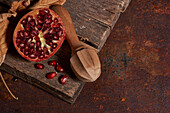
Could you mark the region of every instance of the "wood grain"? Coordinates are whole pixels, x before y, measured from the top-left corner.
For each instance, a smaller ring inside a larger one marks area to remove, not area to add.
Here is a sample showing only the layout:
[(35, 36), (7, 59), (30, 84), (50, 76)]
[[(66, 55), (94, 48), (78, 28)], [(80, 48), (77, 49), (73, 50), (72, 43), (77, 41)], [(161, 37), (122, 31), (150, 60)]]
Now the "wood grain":
[(127, 9), (120, 17), (102, 49), (99, 54), (100, 59), (102, 63), (102, 76), (95, 82), (85, 84), (75, 103), (71, 105), (29, 84), (19, 79), (15, 82), (12, 80), (12, 76), (8, 74), (4, 74), (5, 79), (14, 94), (19, 97), (18, 101), (13, 100), (9, 95), (0, 79), (0, 109), (2, 113), (72, 113), (169, 113), (170, 111), (169, 107), (170, 103), (169, 94), (170, 96), (169, 89), (170, 84), (169, 75), (169, 63), (167, 62), (170, 57), (169, 53), (170, 42), (170, 31), (169, 33), (170, 28), (167, 23), (169, 23), (169, 15), (170, 13), (168, 8), (169, 4), (169, 0), (132, 0), (129, 7)]
[[(33, 62), (29, 62), (23, 59), (16, 51), (12, 45), (11, 46), (4, 63), (0, 68), (1, 68), (1, 70), (5, 71), (15, 76), (17, 76), (26, 81), (52, 94), (59, 97), (64, 100), (70, 103), (74, 103), (74, 102), (79, 94), (84, 85), (84, 83), (78, 80), (74, 74), (73, 73), (70, 66), (69, 60), (71, 55), (71, 51), (69, 46), (67, 42), (65, 42), (61, 49), (51, 58), (42, 62), (45, 66), (47, 66), (47, 62), (54, 59), (60, 61), (65, 70), (67, 70), (65, 74), (69, 76), (68, 84), (61, 86), (58, 81), (59, 76), (55, 78), (55, 81), (50, 81), (45, 78), (46, 73), (53, 71), (55, 71), (52, 67), (48, 68), (46, 68), (42, 71), (35, 70), (34, 68), (34, 64)], [(67, 0), (67, 2), (63, 5), (66, 7), (70, 14), (77, 34), (82, 37), (87, 37), (89, 42), (96, 46), (99, 52), (100, 50), (103, 46), (106, 40), (109, 35), (111, 30), (116, 22), (122, 10), (122, 1), (125, 2), (129, 3), (129, 0), (100, 0), (102, 1), (95, 0), (89, 1), (91, 0), (85, 0), (81, 1), (75, 0)], [(7, 2), (3, 0), (0, 0), (0, 3), (5, 3), (9, 6), (10, 6), (13, 0), (11, 0)], [(4, 13), (6, 8), (5, 9), (2, 5), (2, 9), (4, 9)]]

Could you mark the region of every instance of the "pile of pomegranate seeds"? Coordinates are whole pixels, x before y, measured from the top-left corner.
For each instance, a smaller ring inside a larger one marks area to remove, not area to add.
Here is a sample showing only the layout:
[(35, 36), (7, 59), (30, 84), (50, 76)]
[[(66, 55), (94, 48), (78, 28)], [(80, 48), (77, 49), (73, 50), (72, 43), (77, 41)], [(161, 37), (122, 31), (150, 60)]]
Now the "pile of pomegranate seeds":
[[(58, 71), (56, 72), (47, 73), (49, 74), (46, 75), (47, 79), (52, 79), (56, 76), (57, 76), (57, 72), (58, 72), (63, 72), (64, 70), (59, 64), (57, 61), (49, 61), (48, 64), (52, 66), (55, 66), (55, 69)], [(69, 76), (63, 75), (59, 77), (59, 82), (64, 85), (66, 82), (68, 78), (68, 77)], [(38, 69), (44, 69), (44, 65), (40, 63), (36, 63), (38, 64), (35, 64), (35, 67)]]
[(44, 9), (35, 10), (35, 12), (33, 11), (27, 14), (23, 17), (18, 25), (17, 25), (14, 36), (14, 44), (17, 50), (22, 56), (28, 60), (38, 62), (46, 59), (50, 57), (54, 54), (55, 54), (62, 44), (65, 38), (65, 34), (62, 21), (61, 20), (58, 16), (58, 15), (53, 12), (52, 10), (44, 8)]

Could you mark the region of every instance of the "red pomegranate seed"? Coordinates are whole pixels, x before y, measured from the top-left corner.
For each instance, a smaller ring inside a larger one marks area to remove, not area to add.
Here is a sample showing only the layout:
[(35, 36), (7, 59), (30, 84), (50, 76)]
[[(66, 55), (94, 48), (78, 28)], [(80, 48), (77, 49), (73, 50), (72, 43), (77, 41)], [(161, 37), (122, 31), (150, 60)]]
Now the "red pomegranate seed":
[(48, 64), (52, 66), (56, 66), (58, 64), (57, 61), (49, 61)]
[(47, 79), (52, 79), (58, 74), (56, 72), (52, 72), (52, 73), (47, 74), (46, 78), (47, 76)]
[(27, 17), (27, 21), (29, 21), (33, 19), (33, 16), (29, 15)]
[(42, 54), (38, 57), (41, 59), (45, 57), (46, 56)]
[(54, 18), (54, 23), (58, 23), (58, 19), (56, 18)]
[(36, 55), (32, 53), (32, 54), (29, 55), (30, 58), (34, 59), (38, 56)]
[(60, 65), (56, 65), (55, 69), (59, 72), (63, 72), (64, 70)]
[(36, 64), (35, 63), (35, 67), (38, 69), (44, 69), (44, 65), (40, 63)]
[(64, 85), (66, 82), (68, 78), (66, 75), (62, 75), (64, 76), (61, 76), (60, 81), (60, 83)]

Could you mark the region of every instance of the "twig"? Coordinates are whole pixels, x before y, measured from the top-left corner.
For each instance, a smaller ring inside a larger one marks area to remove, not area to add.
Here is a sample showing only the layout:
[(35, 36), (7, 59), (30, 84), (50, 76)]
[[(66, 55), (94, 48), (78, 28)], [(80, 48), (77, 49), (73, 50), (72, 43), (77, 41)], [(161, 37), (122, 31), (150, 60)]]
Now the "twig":
[(4, 79), (1, 72), (0, 71), (0, 76), (6, 88), (10, 94), (14, 99), (18, 100), (18, 97), (15, 97), (12, 92), (11, 92)]

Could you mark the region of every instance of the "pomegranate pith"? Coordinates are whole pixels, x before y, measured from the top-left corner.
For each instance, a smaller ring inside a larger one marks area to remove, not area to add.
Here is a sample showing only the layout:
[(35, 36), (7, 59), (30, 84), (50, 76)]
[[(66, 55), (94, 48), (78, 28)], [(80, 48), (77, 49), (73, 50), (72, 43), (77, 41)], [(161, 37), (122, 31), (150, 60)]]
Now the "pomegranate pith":
[(13, 36), (13, 42), (16, 49), (21, 56), (28, 60), (38, 62), (42, 61), (54, 55), (61, 46), (64, 41), (65, 37), (65, 29), (62, 21), (58, 15), (53, 11), (47, 8), (43, 8), (41, 9), (37, 9), (30, 12), (23, 16), (18, 23), (15, 29)]

